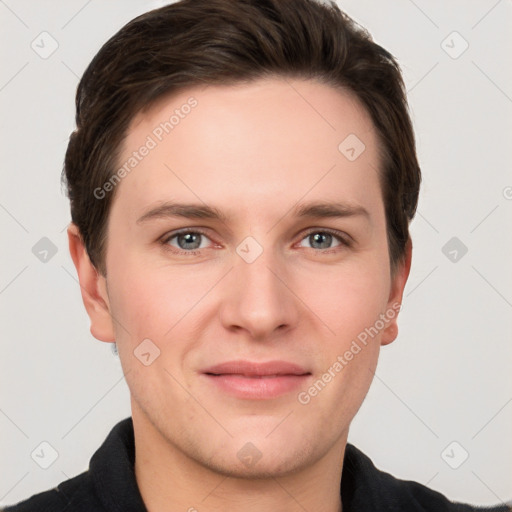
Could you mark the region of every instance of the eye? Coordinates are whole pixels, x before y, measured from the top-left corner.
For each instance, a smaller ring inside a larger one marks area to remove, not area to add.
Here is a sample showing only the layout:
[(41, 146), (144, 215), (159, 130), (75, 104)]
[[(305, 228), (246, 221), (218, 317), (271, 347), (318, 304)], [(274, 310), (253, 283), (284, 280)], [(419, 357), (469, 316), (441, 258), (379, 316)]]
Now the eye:
[[(322, 250), (331, 249), (341, 246), (349, 246), (350, 244), (342, 234), (337, 232), (333, 232), (329, 230), (318, 230), (309, 232), (301, 241), (300, 246), (309, 248)], [(302, 245), (305, 241), (310, 245)]]
[(174, 248), (179, 253), (189, 253), (194, 254), (194, 251), (200, 250), (208, 247), (211, 241), (203, 232), (196, 230), (186, 230), (166, 236), (161, 242), (165, 245)]

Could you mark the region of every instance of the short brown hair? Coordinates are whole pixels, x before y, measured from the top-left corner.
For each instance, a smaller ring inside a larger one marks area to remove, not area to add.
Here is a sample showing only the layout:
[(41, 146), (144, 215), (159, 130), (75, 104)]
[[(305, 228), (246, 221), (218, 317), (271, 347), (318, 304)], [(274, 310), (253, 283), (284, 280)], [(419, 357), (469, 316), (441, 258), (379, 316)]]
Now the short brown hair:
[(234, 84), (271, 76), (313, 79), (352, 92), (366, 108), (376, 128), (382, 152), (381, 183), (385, 207), (389, 252), (392, 271), (403, 258), (409, 235), (409, 223), (415, 214), (421, 177), (415, 146), (415, 139), (408, 109), (405, 89), (399, 65), (391, 54), (373, 41), (369, 33), (339, 9), (333, 0), (329, 4), (314, 0), (182, 0), (134, 18), (104, 44), (87, 68), (78, 86), (76, 97), (76, 130), (71, 134), (66, 154), (63, 175), (71, 205), (71, 219), (78, 227), (91, 262), (105, 275), (106, 225), (115, 190), (99, 200), (94, 192), (112, 177), (117, 168), (120, 149), (131, 120), (163, 96), (200, 84)]

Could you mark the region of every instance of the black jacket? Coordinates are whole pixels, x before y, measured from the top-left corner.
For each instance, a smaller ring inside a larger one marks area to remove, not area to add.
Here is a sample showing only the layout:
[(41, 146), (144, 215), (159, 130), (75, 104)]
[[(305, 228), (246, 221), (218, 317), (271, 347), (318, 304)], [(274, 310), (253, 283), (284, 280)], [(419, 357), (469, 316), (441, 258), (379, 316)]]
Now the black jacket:
[[(147, 512), (137, 485), (134, 472), (135, 449), (133, 425), (131, 417), (118, 423), (112, 430), (103, 444), (92, 456), (88, 471), (61, 483), (54, 489), (38, 494), (13, 506), (6, 507), (5, 512)], [(511, 512), (512, 508), (503, 505), (492, 508), (484, 508), (452, 503), (441, 494), (415, 482), (396, 479), (389, 474), (376, 469), (371, 460), (351, 444), (346, 445), (341, 484), (341, 493), (344, 512), (389, 512), (393, 511), (418, 512), (470, 512), (474, 511)]]

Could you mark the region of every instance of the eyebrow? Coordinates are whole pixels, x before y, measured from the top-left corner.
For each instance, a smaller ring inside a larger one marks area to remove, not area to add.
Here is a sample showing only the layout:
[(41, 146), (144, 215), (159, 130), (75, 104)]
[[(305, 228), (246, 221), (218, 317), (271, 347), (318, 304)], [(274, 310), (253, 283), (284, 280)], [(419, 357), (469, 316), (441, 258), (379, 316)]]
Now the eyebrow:
[(294, 209), (294, 212), (297, 217), (318, 218), (337, 218), (350, 217), (360, 215), (369, 218), (370, 216), (369, 212), (363, 207), (359, 205), (349, 203), (329, 202), (311, 202), (300, 205)]
[(208, 206), (204, 204), (186, 203), (176, 203), (166, 202), (151, 209), (142, 215), (136, 222), (141, 223), (156, 219), (164, 219), (170, 217), (181, 217), (195, 219), (210, 219), (219, 220), (224, 222), (228, 219), (221, 211), (213, 207)]
[[(229, 218), (218, 209), (204, 204), (194, 203), (178, 203), (166, 202), (151, 209), (142, 215), (136, 222), (141, 223), (156, 219), (165, 219), (171, 217), (180, 217), (192, 219), (208, 219), (226, 222)], [(363, 206), (348, 203), (330, 202), (316, 202), (304, 203), (294, 207), (292, 211), (295, 216), (301, 218), (340, 218), (358, 216), (371, 217), (368, 212)]]

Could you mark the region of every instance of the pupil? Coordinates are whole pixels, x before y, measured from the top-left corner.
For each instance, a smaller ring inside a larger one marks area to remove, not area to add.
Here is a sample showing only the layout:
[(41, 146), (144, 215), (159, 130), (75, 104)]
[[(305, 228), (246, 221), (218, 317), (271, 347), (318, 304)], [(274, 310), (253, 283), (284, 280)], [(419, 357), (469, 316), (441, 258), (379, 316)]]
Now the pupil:
[(200, 244), (199, 239), (200, 235), (192, 233), (186, 233), (178, 236), (178, 245), (183, 249), (197, 249)]
[[(331, 235), (327, 233), (316, 233), (310, 237), (310, 242), (312, 246), (313, 248), (317, 243), (316, 247), (322, 249), (327, 248), (330, 246), (332, 239), (332, 235)], [(311, 239), (313, 242), (311, 243)]]

